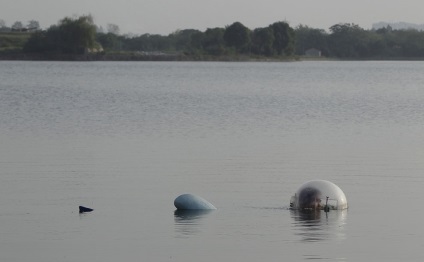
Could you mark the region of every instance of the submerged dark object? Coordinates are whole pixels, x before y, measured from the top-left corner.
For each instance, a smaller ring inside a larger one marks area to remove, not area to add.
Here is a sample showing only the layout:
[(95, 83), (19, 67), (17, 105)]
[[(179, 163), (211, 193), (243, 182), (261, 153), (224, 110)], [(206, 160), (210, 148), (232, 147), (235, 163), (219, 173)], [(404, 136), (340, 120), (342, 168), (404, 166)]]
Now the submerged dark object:
[(79, 213), (92, 212), (93, 210), (93, 209), (82, 206), (79, 206)]

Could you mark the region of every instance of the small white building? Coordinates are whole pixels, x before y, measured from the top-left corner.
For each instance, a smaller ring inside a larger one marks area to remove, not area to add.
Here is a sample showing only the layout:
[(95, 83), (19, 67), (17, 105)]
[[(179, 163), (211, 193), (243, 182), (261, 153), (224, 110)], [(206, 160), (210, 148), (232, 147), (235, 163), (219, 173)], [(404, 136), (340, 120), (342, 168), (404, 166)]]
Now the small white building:
[(305, 56), (312, 57), (321, 57), (321, 50), (315, 48), (311, 48), (305, 51)]

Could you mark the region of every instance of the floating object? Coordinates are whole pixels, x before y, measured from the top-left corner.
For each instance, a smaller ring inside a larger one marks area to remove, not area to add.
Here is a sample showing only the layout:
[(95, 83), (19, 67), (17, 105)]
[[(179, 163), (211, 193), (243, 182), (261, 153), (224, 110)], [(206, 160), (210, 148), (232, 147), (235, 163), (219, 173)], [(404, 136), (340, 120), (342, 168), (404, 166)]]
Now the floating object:
[(346, 197), (342, 190), (338, 186), (333, 183), (329, 181), (323, 180), (313, 180), (302, 184), (290, 201), (290, 208), (303, 211), (319, 210), (323, 210), (328, 213), (331, 210), (342, 210), (348, 208)]
[(93, 210), (93, 209), (82, 206), (79, 206), (79, 213), (92, 212)]
[(179, 196), (174, 200), (174, 203), (175, 207), (179, 210), (214, 210), (217, 208), (214, 206), (206, 200), (198, 196), (190, 194), (184, 194)]

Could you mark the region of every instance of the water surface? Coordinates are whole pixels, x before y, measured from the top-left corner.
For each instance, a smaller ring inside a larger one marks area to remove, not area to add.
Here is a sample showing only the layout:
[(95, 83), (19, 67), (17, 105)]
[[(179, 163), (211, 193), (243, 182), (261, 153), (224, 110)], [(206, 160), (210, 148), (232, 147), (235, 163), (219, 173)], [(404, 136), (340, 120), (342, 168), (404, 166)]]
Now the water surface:
[[(423, 184), (424, 132), (424, 62), (299, 62), (293, 63), (89, 62), (20, 62), (0, 61), (0, 261), (7, 261), (202, 261), (301, 261), (313, 259), (332, 261), (422, 261), (421, 243), (424, 239), (421, 218), (424, 214), (418, 205)], [(350, 207), (348, 211), (324, 213), (309, 216), (288, 210), (290, 197), (302, 183), (311, 179), (327, 179), (339, 185), (346, 194)], [(176, 213), (172, 201), (182, 193), (199, 194), (219, 209), (206, 213)], [(92, 213), (78, 214), (79, 204), (96, 209)]]

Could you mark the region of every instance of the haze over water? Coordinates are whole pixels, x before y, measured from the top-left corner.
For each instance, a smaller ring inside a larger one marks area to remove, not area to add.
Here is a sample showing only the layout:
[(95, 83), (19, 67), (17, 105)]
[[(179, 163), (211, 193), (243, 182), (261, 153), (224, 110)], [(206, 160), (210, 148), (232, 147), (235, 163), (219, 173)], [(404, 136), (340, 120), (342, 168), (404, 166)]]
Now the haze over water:
[[(424, 127), (424, 64), (420, 62), (318, 62), (266, 63), (92, 62), (20, 62), (0, 61), (0, 261), (135, 261), (300, 261), (314, 259), (333, 261), (421, 261), (424, 232), (421, 222), (423, 212), (418, 205), (423, 187)], [(322, 213), (316, 217), (305, 216), (288, 210), (290, 197), (302, 183), (312, 179), (325, 179), (336, 183), (347, 195), (349, 211)], [(219, 209), (211, 212), (187, 215), (174, 214), (173, 200), (182, 193), (199, 194)], [(96, 209), (92, 213), (78, 214), (78, 204)]]

